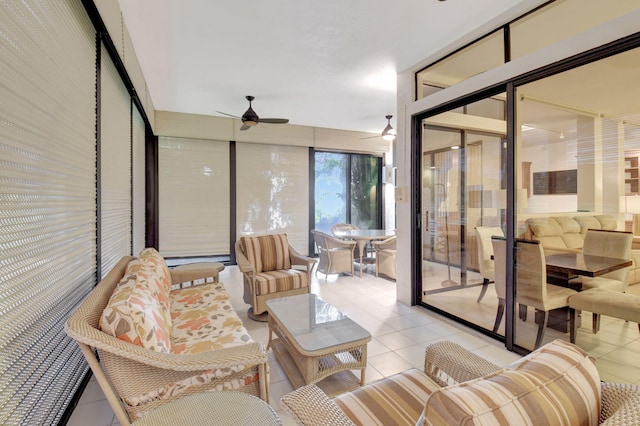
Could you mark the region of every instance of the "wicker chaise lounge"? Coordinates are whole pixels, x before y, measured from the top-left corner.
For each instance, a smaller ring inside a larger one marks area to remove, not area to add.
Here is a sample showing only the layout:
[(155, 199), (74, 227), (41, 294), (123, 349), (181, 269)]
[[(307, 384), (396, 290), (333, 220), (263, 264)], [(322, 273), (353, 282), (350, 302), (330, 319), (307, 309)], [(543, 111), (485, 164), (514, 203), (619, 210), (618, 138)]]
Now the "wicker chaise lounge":
[(308, 385), (283, 396), (280, 404), (301, 425), (311, 426), (396, 425), (504, 425), (527, 424), (580, 425), (640, 425), (640, 388), (636, 385), (600, 382), (594, 360), (577, 346), (557, 339), (505, 368), (501, 368), (454, 343), (446, 341), (434, 343), (426, 348), (424, 370), (411, 369), (330, 399), (316, 385)]

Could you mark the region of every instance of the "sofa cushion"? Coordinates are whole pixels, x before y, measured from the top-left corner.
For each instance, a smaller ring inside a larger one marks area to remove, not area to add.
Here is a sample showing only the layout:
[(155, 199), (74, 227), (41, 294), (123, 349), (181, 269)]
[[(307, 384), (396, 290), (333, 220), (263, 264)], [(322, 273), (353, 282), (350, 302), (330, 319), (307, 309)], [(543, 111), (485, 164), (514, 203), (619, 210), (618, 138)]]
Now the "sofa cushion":
[(239, 317), (231, 305), (230, 298), (226, 290), (221, 283), (212, 283), (173, 291), (170, 295), (171, 312), (173, 328), (171, 338), (171, 352), (178, 354), (204, 352), (253, 342)]
[(308, 287), (308, 282), (306, 272), (304, 271), (293, 269), (288, 269), (286, 270), (279, 270), (275, 271), (258, 273), (255, 278), (257, 283), (256, 290), (256, 295), (263, 295), (302, 288)]
[(479, 424), (504, 425), (527, 424), (582, 425), (597, 425), (599, 420), (601, 393), (600, 381), (594, 360), (580, 348), (567, 342), (555, 340), (502, 370), (481, 378), (436, 390), (427, 401), (423, 415), (425, 425), (460, 424)]
[(536, 237), (559, 236), (562, 234), (562, 230), (559, 224), (554, 218), (547, 217), (545, 218), (533, 218), (527, 219), (526, 223), (531, 229), (533, 233)]
[(101, 317), (100, 326), (102, 330), (120, 339), (136, 344), (145, 348), (165, 353), (170, 352), (172, 346), (170, 342), (172, 325), (169, 300), (169, 293), (171, 284), (170, 273), (162, 256), (154, 248), (145, 248), (141, 252), (139, 257), (129, 262), (122, 280), (116, 287)]
[[(171, 354), (192, 354), (237, 346), (253, 342), (239, 317), (231, 305), (229, 294), (221, 283), (212, 283), (172, 291), (169, 295), (173, 322), (173, 329), (171, 339)], [(242, 378), (227, 378), (233, 373), (242, 372), (246, 367), (242, 365), (235, 365), (230, 367), (204, 371), (144, 393), (125, 398), (125, 402), (130, 406), (140, 406), (155, 401), (173, 398), (186, 392), (193, 393), (195, 387), (210, 386), (211, 382), (220, 381), (214, 388), (219, 391), (228, 390), (238, 390), (260, 379), (253, 369), (248, 369)]]
[(577, 216), (573, 218), (579, 223), (581, 229), (581, 233), (585, 235), (588, 229), (601, 229), (601, 225), (599, 221), (593, 216)]
[(601, 228), (599, 229), (608, 230), (616, 230), (617, 228), (617, 222), (615, 218), (613, 216), (609, 215), (596, 215), (595, 217), (600, 223)]
[(245, 250), (247, 258), (257, 271), (255, 272), (272, 271), (291, 268), (287, 236), (284, 234), (273, 234), (253, 237), (241, 236)]
[(344, 393), (338, 396), (333, 400), (347, 416), (358, 424), (369, 425), (415, 424), (429, 395), (440, 387), (436, 383), (429, 379), (427, 375), (418, 369), (410, 369), (400, 373), (374, 382), (350, 392)]
[(143, 266), (140, 260), (133, 260), (129, 264), (123, 278), (115, 288), (111, 297), (101, 316), (100, 323), (101, 330), (115, 337), (142, 347), (164, 353), (170, 352), (171, 346), (170, 340), (171, 326), (168, 309), (168, 299), (159, 282), (151, 271)]

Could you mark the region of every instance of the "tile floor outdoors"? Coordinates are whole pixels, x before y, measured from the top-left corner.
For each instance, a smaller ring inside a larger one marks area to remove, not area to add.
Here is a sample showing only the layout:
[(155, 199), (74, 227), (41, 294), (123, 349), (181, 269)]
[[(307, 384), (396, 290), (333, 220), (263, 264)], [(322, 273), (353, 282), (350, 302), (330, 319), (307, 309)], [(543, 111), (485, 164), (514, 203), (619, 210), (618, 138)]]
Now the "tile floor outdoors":
[[(368, 345), (368, 366), (366, 372), (366, 381), (370, 382), (396, 373), (412, 367), (423, 368), (424, 348), (428, 343), (445, 339), (456, 342), (499, 365), (505, 365), (519, 358), (517, 354), (507, 351), (501, 343), (476, 331), (417, 306), (409, 307), (396, 301), (396, 285), (394, 281), (375, 277), (371, 269), (360, 277), (330, 275), (326, 281), (323, 274), (313, 275), (311, 292), (337, 307), (370, 332), (373, 338)], [(597, 357), (604, 357), (601, 374), (613, 378), (621, 376), (623, 367), (633, 364), (639, 372), (640, 341), (635, 327), (636, 339), (627, 341), (624, 348), (615, 348), (612, 343), (599, 342), (583, 331), (579, 336), (578, 343)], [(96, 381), (92, 378), (69, 421), (70, 426), (106, 426), (120, 425)], [(236, 266), (230, 266), (220, 273), (220, 278), (231, 296), (233, 305), (254, 340), (268, 343), (268, 328), (266, 323), (260, 323), (248, 319), (246, 314), (248, 307), (242, 300), (242, 276)], [(271, 351), (269, 355), (270, 381), (270, 403), (280, 417), (284, 425), (294, 425), (293, 420), (281, 408), (279, 402), (282, 395), (294, 390)], [(632, 381), (640, 384), (640, 375)]]

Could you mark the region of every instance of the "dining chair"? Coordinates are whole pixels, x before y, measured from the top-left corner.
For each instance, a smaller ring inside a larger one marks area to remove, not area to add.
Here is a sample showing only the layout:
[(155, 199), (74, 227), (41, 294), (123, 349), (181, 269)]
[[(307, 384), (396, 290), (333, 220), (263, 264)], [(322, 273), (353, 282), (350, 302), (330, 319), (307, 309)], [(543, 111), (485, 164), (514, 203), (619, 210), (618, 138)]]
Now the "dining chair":
[[(360, 228), (355, 225), (351, 224), (343, 223), (338, 223), (331, 226), (331, 231), (334, 237), (339, 237), (335, 233), (342, 231), (346, 231), (359, 230)], [(365, 246), (363, 254), (366, 258), (374, 251), (370, 248), (368, 242)]]
[(329, 274), (349, 273), (354, 277), (354, 249), (357, 243), (353, 240), (342, 240), (320, 231), (316, 230), (311, 231), (318, 250), (319, 260), (316, 270), (316, 277), (318, 272), (325, 274), (325, 282)]
[[(623, 259), (631, 259), (631, 251), (633, 238), (633, 234), (628, 232), (604, 230), (588, 229), (585, 234), (583, 249), (583, 254), (588, 255), (593, 255)], [(582, 277), (582, 289), (599, 288), (623, 292), (628, 288), (627, 278), (630, 268), (629, 266), (597, 277)]]
[(386, 239), (372, 242), (375, 251), (376, 265), (376, 278), (381, 274), (385, 275), (392, 279), (396, 280), (396, 246), (397, 236), (392, 236)]
[(542, 245), (537, 241), (517, 239), (516, 244), (516, 254), (515, 258), (516, 270), (515, 274), (516, 302), (522, 306), (532, 306), (535, 310), (535, 322), (538, 326), (538, 330), (534, 348), (538, 348), (542, 342), (545, 330), (547, 326), (549, 317), (549, 311), (556, 309), (568, 307), (568, 298), (578, 292), (575, 290), (551, 284), (547, 284), (545, 259)]
[(494, 258), (494, 286), (498, 299), (498, 306), (494, 326), (492, 331), (497, 332), (502, 320), (506, 302), (506, 240), (503, 236), (493, 235), (490, 238)]
[(475, 228), (478, 251), (477, 249), (479, 271), (483, 278), (483, 282), (481, 291), (477, 299), (478, 304), (486, 294), (489, 284), (494, 282), (495, 271), (494, 260), (493, 258), (494, 252), (491, 239), (492, 236), (504, 236), (503, 230), (499, 227), (479, 226)]

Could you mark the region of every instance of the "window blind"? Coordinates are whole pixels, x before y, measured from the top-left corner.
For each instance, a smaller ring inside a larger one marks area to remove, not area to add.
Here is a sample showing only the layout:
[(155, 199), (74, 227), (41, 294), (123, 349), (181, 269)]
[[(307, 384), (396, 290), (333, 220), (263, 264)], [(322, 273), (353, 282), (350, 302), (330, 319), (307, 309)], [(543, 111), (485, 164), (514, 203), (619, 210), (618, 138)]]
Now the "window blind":
[(166, 137), (159, 137), (159, 249), (164, 256), (173, 257), (228, 255), (230, 244), (230, 194), (229, 143), (220, 141)]
[(100, 171), (101, 175), (100, 186), (101, 208), (101, 260), (102, 276), (106, 275), (124, 255), (131, 255), (132, 215), (131, 147), (131, 103), (129, 94), (105, 48), (102, 46), (100, 76), (100, 125), (101, 129), (100, 146)]
[(309, 163), (308, 148), (302, 147), (244, 143), (236, 143), (236, 171), (237, 189), (236, 193), (237, 207), (237, 236), (271, 233), (286, 233), (292, 246), (302, 254), (308, 254), (309, 228)]
[(95, 36), (93, 28), (79, 0), (29, 2), (14, 0), (0, 1), (0, 400), (0, 425), (57, 424), (88, 369), (79, 348), (64, 332), (63, 325), (70, 313), (95, 284), (96, 271), (95, 64)]

